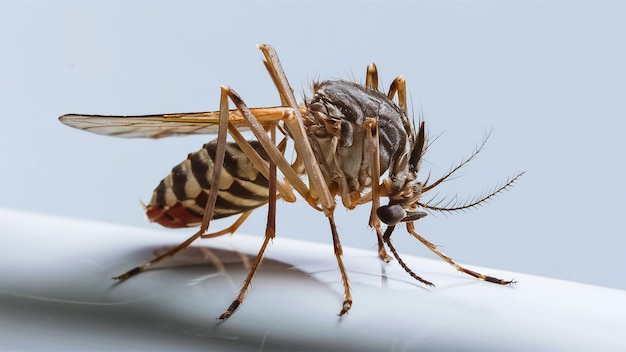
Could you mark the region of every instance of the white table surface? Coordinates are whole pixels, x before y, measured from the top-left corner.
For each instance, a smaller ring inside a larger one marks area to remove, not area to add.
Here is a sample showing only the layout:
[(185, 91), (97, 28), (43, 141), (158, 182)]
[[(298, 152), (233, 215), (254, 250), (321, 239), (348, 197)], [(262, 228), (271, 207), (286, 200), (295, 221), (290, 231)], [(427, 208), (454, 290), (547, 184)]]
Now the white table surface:
[[(219, 324), (216, 319), (232, 301), (247, 271), (242, 258), (253, 258), (262, 240), (260, 236), (238, 235), (200, 241), (164, 265), (116, 286), (110, 278), (152, 258), (153, 252), (176, 244), (185, 239), (177, 232), (128, 227), (0, 209), (0, 350), (389, 350), (523, 350), (626, 350), (626, 292), (617, 290), (497, 270), (467, 266), (490, 275), (520, 281), (516, 286), (506, 287), (483, 282), (459, 273), (442, 261), (405, 256), (404, 260), (420, 275), (437, 285), (430, 289), (413, 281), (395, 262), (385, 265), (378, 260), (375, 252), (344, 248), (344, 259), (352, 285), (354, 302), (352, 310), (341, 319), (337, 315), (342, 301), (340, 277), (330, 245), (298, 241), (280, 237), (274, 240), (244, 302), (231, 318)], [(213, 255), (219, 257), (226, 270), (220, 271), (209, 258)]]

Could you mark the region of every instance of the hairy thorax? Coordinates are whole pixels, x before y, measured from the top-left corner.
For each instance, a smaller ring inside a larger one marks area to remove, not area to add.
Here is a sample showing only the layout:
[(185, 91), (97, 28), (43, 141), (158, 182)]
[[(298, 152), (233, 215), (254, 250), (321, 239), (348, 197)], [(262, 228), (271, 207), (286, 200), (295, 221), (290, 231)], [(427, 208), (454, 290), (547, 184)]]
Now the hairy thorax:
[(399, 156), (409, 154), (411, 150), (411, 139), (407, 132), (411, 128), (406, 116), (393, 101), (378, 91), (347, 81), (324, 81), (314, 85), (314, 95), (307, 105), (308, 111), (304, 121), (312, 148), (331, 193), (340, 196), (345, 207), (354, 208), (356, 199), (360, 198), (365, 189), (372, 186), (371, 144), (367, 142), (365, 123), (367, 118), (374, 118), (379, 126), (380, 162), (380, 175), (384, 173)]

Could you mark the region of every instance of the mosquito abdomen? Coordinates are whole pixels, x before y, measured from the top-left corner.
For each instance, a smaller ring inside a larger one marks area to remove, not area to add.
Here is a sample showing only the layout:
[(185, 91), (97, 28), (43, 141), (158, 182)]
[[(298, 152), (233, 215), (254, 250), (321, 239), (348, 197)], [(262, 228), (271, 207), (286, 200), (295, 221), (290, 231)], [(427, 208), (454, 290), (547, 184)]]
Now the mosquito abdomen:
[[(199, 226), (202, 221), (209, 193), (217, 144), (215, 140), (203, 145), (199, 151), (189, 154), (187, 159), (174, 167), (169, 175), (164, 178), (154, 191), (151, 201), (146, 207), (146, 214), (150, 221), (158, 223), (163, 226), (173, 228)], [(226, 146), (226, 153), (220, 179), (218, 195), (212, 218), (216, 219), (242, 213), (264, 205), (269, 201), (268, 181), (254, 166), (236, 143), (229, 142)], [(259, 142), (250, 140), (251, 145), (264, 160), (269, 159)]]

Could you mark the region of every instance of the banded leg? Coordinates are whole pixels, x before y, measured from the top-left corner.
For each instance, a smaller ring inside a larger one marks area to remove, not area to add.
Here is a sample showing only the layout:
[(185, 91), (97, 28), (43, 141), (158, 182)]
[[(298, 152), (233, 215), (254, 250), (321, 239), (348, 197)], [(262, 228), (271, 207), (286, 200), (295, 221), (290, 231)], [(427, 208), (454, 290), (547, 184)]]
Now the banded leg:
[(428, 241), (416, 232), (414, 226), (413, 222), (407, 222), (407, 230), (410, 234), (416, 238), (437, 255), (445, 261), (456, 268), (459, 271), (479, 279), (489, 282), (502, 285), (509, 285), (517, 282), (513, 280), (504, 280), (486, 275), (467, 269), (453, 261), (452, 259), (439, 251), (435, 245)]
[(434, 286), (434, 284), (422, 278), (413, 272), (404, 261), (403, 261), (393, 245), (392, 245), (390, 237), (395, 228), (395, 225), (389, 225), (387, 228), (383, 237), (384, 241), (390, 249), (392, 253), (402, 268), (412, 277), (418, 281), (428, 286)]
[(173, 256), (190, 245), (194, 241), (201, 236), (208, 230), (213, 214), (215, 204), (219, 189), (219, 185), (225, 154), (226, 139), (228, 131), (227, 126), (228, 126), (229, 114), (228, 97), (224, 88), (222, 88), (220, 99), (220, 114), (216, 153), (215, 157), (213, 173), (208, 197), (202, 222), (200, 228), (196, 233), (180, 244), (169, 251), (157, 257), (150, 261), (136, 267), (119, 276), (113, 278), (116, 280), (123, 281), (143, 271), (149, 267)]

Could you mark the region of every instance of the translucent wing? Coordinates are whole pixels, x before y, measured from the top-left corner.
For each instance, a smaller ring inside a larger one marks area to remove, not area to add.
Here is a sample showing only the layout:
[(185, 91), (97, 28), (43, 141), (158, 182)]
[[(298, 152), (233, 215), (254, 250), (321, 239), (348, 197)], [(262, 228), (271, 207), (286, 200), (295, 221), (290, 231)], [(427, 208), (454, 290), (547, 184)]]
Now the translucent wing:
[[(160, 138), (179, 135), (202, 134), (216, 134), (219, 121), (219, 111), (209, 112), (181, 113), (134, 116), (112, 116), (73, 114), (62, 115), (58, 120), (69, 126), (98, 134), (129, 138)], [(251, 111), (263, 125), (269, 125), (282, 119), (290, 109), (285, 107), (267, 107), (263, 108), (252, 108)], [(242, 115), (236, 110), (230, 110), (228, 119), (240, 129), (246, 129)]]

